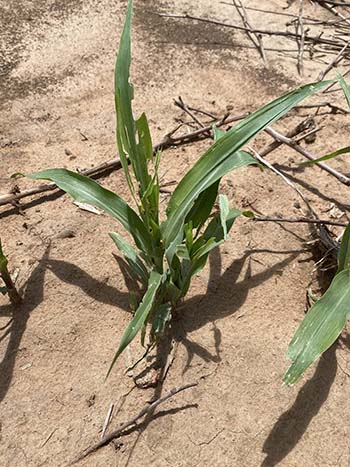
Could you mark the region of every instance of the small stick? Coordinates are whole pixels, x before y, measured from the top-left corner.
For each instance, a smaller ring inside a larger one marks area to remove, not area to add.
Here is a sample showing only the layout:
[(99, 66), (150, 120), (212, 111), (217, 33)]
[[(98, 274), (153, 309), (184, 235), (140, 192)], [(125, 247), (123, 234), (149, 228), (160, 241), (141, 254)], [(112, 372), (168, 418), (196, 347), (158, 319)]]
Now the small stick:
[(307, 198), (295, 184), (289, 180), (283, 172), (279, 170), (271, 164), (258, 153), (255, 149), (250, 147), (249, 149), (251, 150), (257, 160), (267, 167), (276, 174), (283, 179), (285, 183), (291, 187), (299, 195), (306, 205), (309, 210), (309, 211), (316, 220), (318, 217)]
[(232, 0), (234, 6), (235, 6), (238, 13), (242, 20), (243, 25), (248, 29), (247, 34), (251, 41), (258, 50), (262, 58), (265, 65), (267, 64), (266, 54), (264, 48), (263, 42), (261, 34), (256, 34), (258, 33), (253, 32), (253, 28), (250, 23), (247, 12), (244, 6), (240, 0)]
[[(293, 14), (282, 12), (278, 12), (271, 10), (258, 8), (245, 6), (247, 7), (244, 7), (248, 10), (254, 11), (281, 16), (289, 17), (298, 19), (298, 16)], [(224, 4), (229, 6), (233, 6), (232, 4), (224, 1), (219, 2), (222, 4)], [(311, 21), (319, 21), (309, 17), (305, 19), (307, 19)]]
[(318, 109), (322, 107), (327, 107), (330, 109), (331, 113), (336, 113), (338, 112), (344, 114), (348, 114), (349, 112), (348, 110), (344, 109), (341, 107), (335, 105), (328, 102), (320, 102), (322, 103), (310, 104), (306, 104), (295, 106), (294, 109), (310, 109), (314, 108)]
[(162, 397), (153, 402), (149, 405), (145, 406), (138, 414), (129, 420), (122, 424), (115, 430), (106, 436), (101, 440), (92, 446), (86, 449), (75, 459), (71, 463), (71, 465), (75, 464), (100, 448), (107, 444), (115, 438), (120, 436), (126, 429), (133, 425), (135, 425), (138, 420), (148, 414), (153, 413), (156, 408), (167, 400), (180, 392), (198, 385), (196, 381), (195, 383), (191, 383), (175, 388), (174, 388)]
[(329, 63), (324, 71), (321, 71), (318, 77), (318, 81), (322, 81), (329, 72), (333, 67), (337, 66), (344, 57), (344, 54), (350, 42), (347, 42), (335, 58)]
[(188, 106), (189, 109), (193, 111), (204, 115), (212, 119), (213, 120), (217, 120), (217, 115), (214, 114), (209, 112), (202, 109), (195, 108), (190, 106)]
[(318, 2), (316, 3), (322, 4), (327, 3), (331, 5), (344, 6), (342, 7), (350, 6), (350, 3), (344, 2), (344, 1), (326, 0), (315, 0)]
[[(293, 129), (287, 132), (286, 137), (290, 138), (294, 138), (295, 137), (307, 129), (310, 119), (308, 118), (299, 124)], [(283, 142), (279, 140), (275, 139), (274, 140), (259, 152), (260, 156), (264, 157), (276, 149), (283, 144)], [(301, 138), (304, 138), (308, 135), (306, 134), (300, 136), (299, 140), (299, 142)]]
[(296, 32), (299, 33), (300, 30), (300, 40), (297, 40), (299, 52), (298, 50), (298, 67), (297, 65), (299, 75), (303, 76), (304, 70), (303, 60), (304, 52), (305, 38), (305, 34), (303, 18), (303, 0), (299, 0), (299, 10), (298, 17), (297, 28)]
[[(290, 180), (286, 176), (283, 172), (279, 170), (267, 161), (254, 149), (250, 148), (256, 159), (271, 170), (280, 177), (281, 177), (283, 181), (295, 191), (305, 203), (310, 213), (315, 220), (319, 219), (318, 215), (311, 205), (308, 199), (298, 187)], [(338, 249), (338, 244), (333, 240), (324, 224), (316, 224), (321, 241), (326, 248), (336, 256)]]
[(189, 115), (190, 115), (193, 120), (202, 128), (204, 128), (204, 126), (203, 124), (197, 117), (184, 102), (180, 95), (177, 101), (177, 99), (174, 99), (175, 105), (179, 107), (183, 110)]
[(296, 137), (294, 139), (295, 142), (299, 142), (316, 133), (318, 133), (322, 129), (325, 127), (319, 127), (321, 128), (316, 127), (303, 134)]
[(326, 9), (330, 11), (340, 18), (349, 25), (350, 25), (350, 21), (332, 5), (346, 6), (347, 5), (339, 2), (321, 1), (318, 0), (318, 3)]
[(253, 221), (260, 222), (271, 222), (294, 223), (298, 223), (319, 224), (337, 226), (345, 227), (349, 224), (336, 221), (327, 220), (321, 219), (296, 218), (263, 217), (259, 216), (252, 219)]
[[(271, 136), (275, 139), (289, 146), (303, 156), (309, 160), (314, 161), (317, 159), (311, 154), (292, 139), (285, 136), (273, 129), (269, 127), (265, 131)], [(350, 179), (336, 170), (322, 162), (318, 162), (314, 164), (326, 171), (330, 174), (336, 178), (343, 184), (349, 186), (350, 184)]]
[[(321, 93), (325, 93), (334, 92), (334, 91), (331, 91), (331, 87), (332, 89), (337, 83), (338, 82), (333, 82), (335, 83), (332, 83), (323, 90), (322, 89)], [(344, 73), (342, 74), (343, 78), (347, 76), (350, 72), (350, 69), (349, 69)], [(337, 90), (339, 89), (335, 90), (336, 91), (339, 91)]]
[(104, 422), (101, 434), (101, 440), (104, 438), (105, 434), (106, 431), (111, 418), (114, 407), (114, 406), (113, 402), (110, 406), (105, 419), (105, 422)]
[[(178, 14), (161, 13), (157, 13), (158, 16), (163, 17), (178, 19), (183, 19), (211, 24), (219, 26), (226, 27), (247, 32), (248, 31), (264, 35), (275, 36), (279, 36), (296, 39), (301, 39), (301, 35), (298, 33), (294, 33), (286, 31), (264, 30), (266, 29), (255, 28), (250, 30), (244, 26), (240, 26), (226, 23), (215, 20), (208, 19), (187, 14), (182, 15)], [(336, 41), (318, 36), (311, 36), (306, 36), (307, 41), (321, 44), (334, 45), (332, 46), (338, 45)]]

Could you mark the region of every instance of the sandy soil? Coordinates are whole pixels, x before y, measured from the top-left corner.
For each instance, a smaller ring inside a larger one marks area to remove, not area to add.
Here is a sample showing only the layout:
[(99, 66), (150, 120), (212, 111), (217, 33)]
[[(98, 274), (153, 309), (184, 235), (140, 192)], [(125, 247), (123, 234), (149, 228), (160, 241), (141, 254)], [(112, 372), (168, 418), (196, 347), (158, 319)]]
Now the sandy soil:
[[(194, 282), (182, 313), (178, 350), (162, 392), (186, 382), (200, 382), (196, 388), (180, 394), (160, 408), (152, 421), (80, 462), (82, 466), (264, 466), (350, 466), (349, 431), (349, 349), (334, 345), (294, 388), (285, 388), (281, 381), (288, 364), (285, 358), (286, 347), (305, 311), (305, 290), (312, 277), (315, 259), (306, 242), (310, 241), (310, 229), (300, 225), (284, 227), (273, 224), (254, 224), (241, 220), (235, 225), (229, 242), (211, 257), (210, 264)], [(142, 353), (138, 342), (120, 359), (107, 383), (103, 380), (122, 332), (129, 319), (128, 289), (107, 233), (120, 228), (106, 215), (97, 216), (77, 208), (66, 195), (39, 196), (22, 203), (21, 208), (8, 206), (0, 209), (0, 234), (13, 270), (19, 269), (19, 282), (25, 303), (17, 312), (0, 296), (1, 355), (0, 370), (0, 465), (4, 466), (66, 466), (80, 450), (97, 440), (110, 403), (116, 404), (111, 427), (131, 417), (154, 396), (154, 389), (134, 389), (133, 379), (124, 373), (127, 365)], [(0, 193), (5, 193), (19, 183), (21, 189), (33, 186), (32, 181), (8, 179), (15, 172), (28, 172), (50, 167), (87, 168), (114, 157), (113, 71), (115, 52), (125, 10), (126, 1), (93, 0), (11, 0), (0, 8), (1, 28), (0, 102), (2, 118), (0, 124)], [(255, 50), (241, 46), (250, 44), (244, 34), (225, 28), (159, 17), (154, 12), (188, 13), (239, 23), (235, 9), (216, 0), (187, 1), (135, 0), (132, 74), (136, 89), (135, 110), (148, 113), (155, 142), (171, 129), (182, 114), (172, 103), (179, 94), (189, 103), (220, 115), (230, 109), (233, 114), (254, 109), (300, 83), (314, 80), (326, 64), (306, 59), (304, 78), (297, 76), (295, 52), (269, 52), (267, 69)], [(222, 188), (237, 208), (250, 207), (266, 215), (300, 215), (296, 194), (271, 173), (250, 167), (225, 177)], [(278, 162), (305, 191), (318, 211), (327, 217), (332, 206), (344, 212), (349, 209), (348, 190), (319, 168), (298, 170), (299, 156), (284, 147), (268, 157), (271, 162)], [(349, 117), (329, 114), (321, 119), (324, 128), (307, 148), (318, 156), (348, 143)], [(177, 180), (210, 143), (204, 141), (164, 152), (162, 170), (165, 181)], [(285, 17), (251, 12), (251, 21), (280, 29), (285, 27)], [(116, 171), (100, 181), (128, 199), (127, 189), (121, 173)], [(250, 1), (245, 4), (296, 13), (296, 3), (285, 11), (286, 1)], [(300, 121), (302, 110), (283, 120), (277, 127), (287, 130)], [(327, 16), (322, 8), (306, 3), (307, 15)], [(345, 172), (349, 171), (345, 158), (331, 163)], [(283, 45), (276, 38), (265, 41), (272, 48)], [(282, 42), (285, 49), (296, 50), (295, 42)], [(261, 148), (266, 137), (260, 137), (256, 144)], [(67, 228), (75, 237), (65, 237)]]

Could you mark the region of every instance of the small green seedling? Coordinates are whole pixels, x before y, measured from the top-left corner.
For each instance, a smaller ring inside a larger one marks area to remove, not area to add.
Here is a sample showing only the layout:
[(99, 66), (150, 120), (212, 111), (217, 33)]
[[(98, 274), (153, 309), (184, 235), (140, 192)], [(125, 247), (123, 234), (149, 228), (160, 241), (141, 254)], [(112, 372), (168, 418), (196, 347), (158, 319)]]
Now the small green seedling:
[(112, 238), (145, 290), (132, 319), (125, 331), (108, 373), (121, 353), (141, 330), (141, 343), (145, 342), (147, 327), (150, 344), (158, 342), (171, 319), (176, 305), (187, 294), (192, 279), (206, 264), (210, 252), (226, 240), (236, 218), (242, 214), (239, 210), (230, 207), (227, 196), (219, 195), (219, 210), (214, 210), (221, 178), (230, 171), (257, 163), (251, 155), (241, 150), (251, 139), (285, 114), (304, 99), (326, 86), (330, 81), (310, 84), (288, 93), (259, 109), (227, 132), (214, 130), (215, 142), (199, 159), (178, 184), (168, 203), (165, 219), (161, 221), (159, 213), (159, 187), (158, 172), (161, 159), (161, 152), (154, 153), (148, 123), (144, 113), (135, 121), (132, 110), (133, 87), (129, 80), (129, 72), (131, 60), (131, 29), (132, 1), (129, 0), (126, 20), (121, 38), (115, 71), (115, 96), (117, 127), (116, 132), (119, 154), (126, 180), (138, 212), (116, 194), (104, 188), (92, 180), (79, 174), (63, 169), (46, 170), (30, 175), (31, 178), (51, 180), (78, 201), (96, 206), (117, 219), (131, 235), (136, 246), (131, 245), (118, 233), (111, 233)]
[(1, 239), (0, 241), (0, 276), (3, 281), (5, 285), (0, 287), (0, 293), (4, 294), (8, 294), (12, 303), (16, 305), (20, 304), (22, 300), (18, 293), (10, 275), (7, 267), (8, 261), (6, 257), (3, 252), (2, 248)]

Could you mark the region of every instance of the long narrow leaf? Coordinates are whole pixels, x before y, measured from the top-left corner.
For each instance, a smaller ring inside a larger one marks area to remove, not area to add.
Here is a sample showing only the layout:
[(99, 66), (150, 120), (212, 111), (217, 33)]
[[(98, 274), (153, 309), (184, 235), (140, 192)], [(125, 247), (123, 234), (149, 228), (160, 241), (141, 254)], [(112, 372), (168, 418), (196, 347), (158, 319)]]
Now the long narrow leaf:
[(337, 273), (349, 268), (350, 252), (350, 225), (348, 225), (345, 229), (342, 238), (338, 254), (338, 268)]
[[(227, 235), (232, 227), (234, 222), (242, 213), (238, 209), (232, 208), (226, 213), (226, 229), (223, 228), (224, 217), (219, 212), (211, 221), (208, 225), (203, 234), (196, 242), (194, 246), (195, 253), (191, 261), (186, 261), (187, 268), (182, 272), (181, 296), (185, 296), (189, 288), (192, 277), (200, 272), (206, 264), (210, 251), (222, 244), (225, 237), (225, 230)], [(196, 251), (197, 245), (199, 245), (198, 249)]]
[(215, 203), (217, 197), (220, 180), (218, 180), (199, 195), (195, 202), (193, 206), (187, 215), (185, 220), (185, 224), (191, 221), (194, 229), (200, 228), (205, 222), (208, 218), (210, 214)]
[(249, 116), (219, 139), (199, 160), (184, 177), (175, 190), (168, 205), (167, 214), (168, 218), (163, 227), (163, 231), (166, 247), (170, 245), (182, 227), (184, 219), (191, 208), (193, 203), (203, 191), (231, 170), (254, 163), (253, 157), (248, 158), (246, 153), (236, 152), (265, 128), (285, 114), (292, 108), (305, 98), (313, 94), (333, 81), (327, 81), (306, 85), (281, 97), (266, 105)]
[(114, 193), (104, 188), (94, 181), (89, 178), (65, 169), (50, 169), (28, 175), (29, 178), (51, 180), (59, 187), (70, 195), (76, 200), (83, 203), (87, 203), (100, 208), (120, 221), (123, 226), (130, 232), (133, 237), (138, 248), (150, 253), (152, 247), (150, 235), (142, 221), (136, 213), (124, 200)]
[[(134, 190), (128, 167), (128, 163), (127, 158), (129, 157), (132, 166), (137, 180), (140, 184), (141, 194), (146, 190), (149, 182), (149, 176), (147, 168), (147, 161), (144, 153), (139, 150), (136, 140), (136, 124), (133, 117), (132, 107), (133, 93), (133, 87), (129, 80), (131, 57), (131, 28), (132, 6), (132, 0), (129, 0), (127, 13), (123, 31), (120, 41), (115, 70), (115, 102), (117, 118), (117, 139), (119, 154), (131, 191)], [(140, 123), (144, 122), (145, 116)]]
[(149, 274), (146, 267), (143, 262), (141, 258), (133, 246), (118, 234), (114, 232), (109, 234), (110, 236), (121, 252), (132, 270), (134, 274), (144, 285), (147, 285)]
[(221, 195), (219, 196), (220, 216), (220, 220), (223, 231), (224, 240), (228, 240), (227, 224), (226, 226), (227, 219), (229, 215), (230, 210), (228, 197), (225, 195)]
[[(185, 224), (191, 220), (193, 225), (193, 229), (199, 229), (205, 222), (208, 218), (210, 214), (216, 200), (218, 193), (219, 185), (221, 180), (219, 178), (214, 184), (210, 186), (204, 191), (203, 191), (195, 201), (193, 206), (187, 215), (185, 220)], [(214, 139), (214, 143), (219, 139), (224, 136), (226, 132), (217, 128), (214, 124), (213, 126)]]
[(286, 373), (283, 380), (288, 385), (294, 384), (314, 361), (335, 342), (344, 327), (350, 312), (350, 271), (347, 269), (336, 275), (327, 291), (310, 309), (297, 330), (289, 346), (287, 355), (293, 362)]
[(130, 343), (141, 329), (146, 321), (148, 316), (152, 309), (155, 301), (156, 294), (162, 282), (163, 276), (155, 271), (152, 271), (149, 280), (148, 284), (148, 288), (145, 294), (141, 303), (135, 313), (133, 318), (127, 327), (124, 333), (120, 343), (117, 351), (113, 359), (109, 369), (106, 377), (108, 377), (117, 359), (123, 351)]
[(302, 166), (310, 166), (315, 164), (321, 162), (331, 159), (340, 155), (346, 154), (350, 153), (350, 147), (344, 147), (326, 155), (311, 161), (307, 161), (300, 164)]
[(0, 273), (5, 270), (6, 270), (8, 262), (7, 258), (4, 254), (3, 252), (1, 240), (0, 241)]
[(348, 104), (348, 105), (350, 109), (350, 91), (349, 87), (346, 82), (343, 76), (339, 73), (337, 73), (337, 77), (341, 86)]

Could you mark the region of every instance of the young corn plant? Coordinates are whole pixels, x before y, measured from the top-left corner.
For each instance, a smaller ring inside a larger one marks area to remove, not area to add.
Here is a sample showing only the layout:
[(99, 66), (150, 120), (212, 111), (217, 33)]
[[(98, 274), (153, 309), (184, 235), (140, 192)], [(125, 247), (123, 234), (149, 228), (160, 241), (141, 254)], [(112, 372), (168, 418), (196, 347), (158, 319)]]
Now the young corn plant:
[[(109, 234), (125, 258), (134, 274), (144, 287), (145, 293), (138, 303), (132, 319), (126, 329), (111, 364), (108, 374), (119, 356), (140, 331), (142, 344), (144, 344), (147, 330), (149, 343), (157, 343), (171, 319), (176, 305), (188, 292), (192, 278), (205, 266), (210, 251), (226, 240), (236, 218), (242, 214), (239, 210), (230, 207), (226, 196), (218, 194), (220, 181), (224, 175), (233, 170), (256, 163), (255, 158), (240, 149), (269, 125), (276, 121), (304, 99), (327, 85), (330, 81), (310, 84), (288, 93), (259, 109), (236, 126), (225, 133), (214, 128), (215, 142), (199, 159), (178, 184), (169, 201), (164, 220), (159, 217), (159, 184), (158, 173), (162, 155), (159, 151), (154, 154), (149, 127), (145, 113), (135, 120), (132, 109), (133, 87), (129, 80), (129, 72), (131, 60), (131, 29), (132, 1), (129, 0), (125, 23), (120, 42), (115, 71), (116, 136), (120, 159), (125, 176), (136, 210), (116, 194), (104, 188), (91, 179), (65, 169), (44, 170), (29, 176), (34, 179), (50, 180), (77, 200), (98, 207), (118, 220), (131, 235), (135, 245), (131, 245), (118, 233)], [(214, 206), (219, 195), (219, 211), (215, 212)]]
[[(329, 287), (325, 293), (319, 300), (313, 299), (313, 304), (298, 328), (288, 348), (287, 356), (292, 362), (285, 375), (283, 381), (288, 385), (292, 385), (298, 381), (304, 373), (317, 359), (323, 353), (337, 340), (350, 317), (350, 225), (343, 232), (338, 255), (338, 269)], [(302, 166), (310, 166), (320, 162), (326, 161), (342, 155), (350, 153), (350, 147), (344, 147), (312, 161), (304, 162)], [(350, 90), (343, 76), (338, 73), (337, 77), (346, 99), (347, 103), (350, 109)]]

